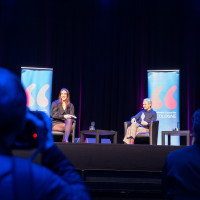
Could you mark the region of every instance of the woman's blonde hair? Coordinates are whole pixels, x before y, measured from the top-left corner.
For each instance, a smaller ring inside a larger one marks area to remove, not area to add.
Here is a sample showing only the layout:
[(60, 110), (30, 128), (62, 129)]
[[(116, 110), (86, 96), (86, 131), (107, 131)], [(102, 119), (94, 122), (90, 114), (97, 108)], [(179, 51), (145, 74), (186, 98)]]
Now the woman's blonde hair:
[(69, 91), (65, 88), (63, 88), (60, 90), (59, 97), (59, 101), (62, 105), (63, 102), (61, 98), (61, 93), (62, 91), (66, 91), (67, 95), (66, 103), (67, 105), (65, 106), (69, 107), (70, 103), (70, 95)]

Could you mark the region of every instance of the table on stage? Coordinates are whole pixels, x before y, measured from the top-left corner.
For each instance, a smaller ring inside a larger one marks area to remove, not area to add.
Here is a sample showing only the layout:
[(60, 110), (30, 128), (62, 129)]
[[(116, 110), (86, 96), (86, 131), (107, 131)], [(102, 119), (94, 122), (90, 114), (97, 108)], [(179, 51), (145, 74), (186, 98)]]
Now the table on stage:
[(84, 130), (80, 132), (80, 142), (83, 143), (84, 137), (85, 136), (89, 135), (92, 136), (90, 135), (96, 136), (96, 143), (100, 143), (100, 136), (105, 136), (109, 135), (113, 136), (113, 144), (117, 144), (117, 132), (112, 130), (101, 130), (98, 129), (94, 130)]
[(179, 131), (162, 131), (162, 145), (165, 145), (165, 135), (168, 135), (168, 145), (170, 145), (170, 136), (186, 136), (186, 145), (189, 146), (190, 144), (190, 131), (188, 130), (181, 130)]

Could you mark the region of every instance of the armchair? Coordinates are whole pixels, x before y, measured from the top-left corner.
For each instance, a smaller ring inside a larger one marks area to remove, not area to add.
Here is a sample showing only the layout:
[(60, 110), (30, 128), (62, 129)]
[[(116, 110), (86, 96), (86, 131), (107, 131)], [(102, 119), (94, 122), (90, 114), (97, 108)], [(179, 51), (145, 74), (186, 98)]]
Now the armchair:
[[(75, 134), (76, 120), (74, 120), (72, 124), (72, 131), (69, 137), (69, 140), (71, 137), (71, 142), (74, 143), (75, 141)], [(63, 136), (64, 135), (64, 131), (53, 131), (52, 129), (52, 134), (54, 137), (55, 139), (55, 136)]]
[[(153, 145), (157, 145), (158, 132), (159, 122), (158, 120), (155, 120), (151, 122), (149, 128), (149, 133), (138, 133), (135, 139), (135, 144), (140, 143), (139, 141), (143, 140), (147, 141), (148, 144)], [(126, 133), (127, 132), (127, 128), (131, 125), (131, 121), (125, 121), (124, 124), (124, 137)]]

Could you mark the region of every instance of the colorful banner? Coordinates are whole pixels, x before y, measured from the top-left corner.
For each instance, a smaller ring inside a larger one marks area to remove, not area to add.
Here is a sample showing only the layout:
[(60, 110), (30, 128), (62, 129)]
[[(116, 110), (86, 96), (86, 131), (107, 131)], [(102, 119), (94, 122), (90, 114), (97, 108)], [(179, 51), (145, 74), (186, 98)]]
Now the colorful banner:
[[(148, 70), (148, 95), (152, 100), (152, 105), (153, 109), (157, 112), (157, 117), (159, 121), (159, 125), (158, 144), (159, 146), (161, 143), (161, 131), (171, 131), (175, 129), (179, 130), (180, 126), (179, 105), (179, 70)], [(180, 145), (180, 137), (178, 136), (175, 136), (171, 137), (171, 145)], [(168, 142), (167, 137), (166, 135), (165, 141)]]
[(47, 113), (49, 117), (50, 115), (51, 103), (51, 99), (52, 83), (53, 69), (51, 68), (43, 68), (25, 67), (21, 67), (21, 80), (25, 90), (27, 97), (27, 105), (30, 109), (31, 110), (35, 111), (35, 110), (39, 111), (43, 111)]

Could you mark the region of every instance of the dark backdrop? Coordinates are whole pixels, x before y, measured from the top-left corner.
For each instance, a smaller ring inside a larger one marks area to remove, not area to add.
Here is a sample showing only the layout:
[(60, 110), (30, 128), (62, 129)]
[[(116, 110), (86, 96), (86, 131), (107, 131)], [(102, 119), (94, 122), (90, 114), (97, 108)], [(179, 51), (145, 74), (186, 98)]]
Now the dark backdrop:
[(54, 68), (53, 77), (53, 86), (52, 101), (57, 98), (59, 91), (62, 87), (68, 88), (71, 94), (71, 101), (75, 107), (75, 112), (78, 117), (78, 123), (77, 130), (88, 129), (91, 121), (96, 121), (96, 128), (119, 131), (118, 142), (122, 142), (123, 134), (123, 123), (140, 110), (143, 98), (147, 97), (147, 69), (180, 69), (180, 113), (181, 129), (191, 128), (191, 115), (200, 105), (200, 80), (199, 75), (200, 55), (200, 4), (198, 0), (108, 0), (4, 0), (0, 0), (0, 66), (8, 68), (20, 75), (20, 66), (50, 67)]

